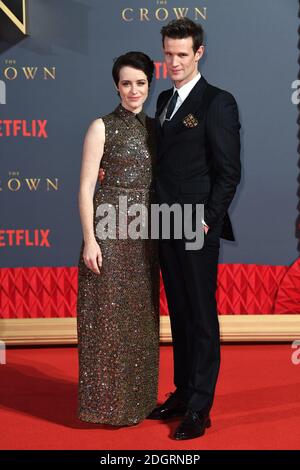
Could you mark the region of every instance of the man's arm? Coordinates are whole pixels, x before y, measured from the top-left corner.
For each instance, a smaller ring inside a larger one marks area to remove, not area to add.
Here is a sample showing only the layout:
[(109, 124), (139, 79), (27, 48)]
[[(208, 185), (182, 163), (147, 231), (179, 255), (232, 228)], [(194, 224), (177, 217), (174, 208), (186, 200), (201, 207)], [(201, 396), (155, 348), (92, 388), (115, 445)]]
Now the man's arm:
[(205, 208), (205, 212), (204, 216), (205, 222), (209, 227), (213, 227), (219, 220), (224, 217), (235, 194), (237, 185), (239, 184), (241, 175), (240, 150), (240, 137), (239, 133), (240, 127), (237, 105), (233, 96), (229, 93), (224, 91), (217, 95), (209, 107), (207, 118), (207, 131), (208, 141), (212, 157), (212, 169), (213, 173), (212, 182), (212, 188), (209, 199)]

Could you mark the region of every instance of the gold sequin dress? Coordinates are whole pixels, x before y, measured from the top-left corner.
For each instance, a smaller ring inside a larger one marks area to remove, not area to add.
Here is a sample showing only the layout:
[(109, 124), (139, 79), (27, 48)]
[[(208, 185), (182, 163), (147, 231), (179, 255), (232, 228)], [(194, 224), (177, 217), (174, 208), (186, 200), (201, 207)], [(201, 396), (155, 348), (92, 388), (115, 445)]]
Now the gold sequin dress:
[[(144, 419), (156, 406), (158, 381), (159, 335), (159, 269), (157, 241), (149, 239), (120, 239), (117, 235), (116, 239), (97, 240), (102, 252), (103, 263), (100, 275), (95, 274), (85, 266), (82, 256), (83, 248), (82, 243), (79, 260), (77, 314), (79, 369), (79, 402), (78, 417), (83, 421), (121, 426), (135, 424)], [(97, 208), (104, 203), (119, 207), (119, 196), (126, 196), (128, 207), (136, 203), (143, 203), (148, 207), (153, 200), (152, 179), (155, 154), (153, 121), (143, 113), (136, 115), (119, 105), (114, 112), (102, 118), (105, 125), (105, 145), (101, 165), (105, 170), (105, 179), (94, 194), (94, 229), (97, 238)], [(128, 216), (128, 225), (132, 219)]]

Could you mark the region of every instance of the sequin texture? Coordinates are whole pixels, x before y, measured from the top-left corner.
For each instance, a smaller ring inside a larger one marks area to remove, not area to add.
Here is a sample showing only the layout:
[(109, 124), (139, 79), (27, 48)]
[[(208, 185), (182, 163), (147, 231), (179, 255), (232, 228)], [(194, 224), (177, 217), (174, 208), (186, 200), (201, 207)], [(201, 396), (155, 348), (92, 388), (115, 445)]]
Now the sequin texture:
[[(82, 256), (83, 248), (82, 242), (79, 258), (77, 316), (79, 367), (79, 390), (78, 417), (83, 421), (119, 426), (136, 424), (145, 418), (156, 405), (158, 381), (159, 334), (159, 269), (157, 240), (133, 240), (129, 238), (123, 240), (117, 239), (98, 240), (102, 253), (103, 263), (100, 276), (95, 274), (85, 266)], [(120, 105), (113, 113), (103, 117), (105, 128), (105, 145), (101, 165), (105, 170), (105, 181), (95, 190), (94, 201), (94, 229), (96, 235), (97, 209), (101, 203), (108, 203), (118, 207), (119, 196), (127, 196), (127, 204), (144, 203), (148, 208), (152, 201), (153, 166), (155, 157), (153, 121), (141, 112), (138, 117)]]

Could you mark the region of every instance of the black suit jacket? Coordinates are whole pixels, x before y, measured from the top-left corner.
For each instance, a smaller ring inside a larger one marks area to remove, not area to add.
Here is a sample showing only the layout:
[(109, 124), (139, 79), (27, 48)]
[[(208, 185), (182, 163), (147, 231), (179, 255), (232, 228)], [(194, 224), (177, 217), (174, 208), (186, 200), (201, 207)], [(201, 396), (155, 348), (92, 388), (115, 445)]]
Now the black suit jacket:
[(156, 114), (157, 152), (157, 161), (155, 179), (156, 192), (159, 203), (204, 203), (204, 220), (211, 229), (218, 224), (222, 225), (222, 238), (234, 240), (231, 223), (227, 211), (235, 193), (241, 175), (240, 154), (240, 138), (239, 134), (240, 126), (236, 101), (230, 93), (210, 85), (202, 76), (171, 120), (161, 127), (159, 117), (172, 95), (173, 88), (163, 92), (158, 97)]

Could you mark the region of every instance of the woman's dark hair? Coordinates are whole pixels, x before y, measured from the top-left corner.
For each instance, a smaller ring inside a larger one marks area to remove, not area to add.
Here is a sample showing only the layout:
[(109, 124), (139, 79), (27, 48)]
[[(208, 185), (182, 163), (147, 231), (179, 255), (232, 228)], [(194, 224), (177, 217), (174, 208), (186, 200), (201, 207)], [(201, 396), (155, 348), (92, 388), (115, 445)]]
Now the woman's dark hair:
[(119, 82), (120, 71), (122, 67), (127, 66), (143, 71), (147, 77), (149, 86), (150, 86), (153, 77), (154, 69), (154, 63), (149, 56), (141, 52), (133, 51), (127, 53), (122, 55), (115, 60), (112, 71), (112, 76), (117, 87)]
[(193, 49), (195, 53), (203, 43), (203, 39), (204, 33), (202, 26), (185, 17), (177, 20), (173, 20), (161, 29), (162, 41), (164, 47), (164, 40), (166, 36), (173, 39), (182, 39), (192, 37), (193, 41)]

